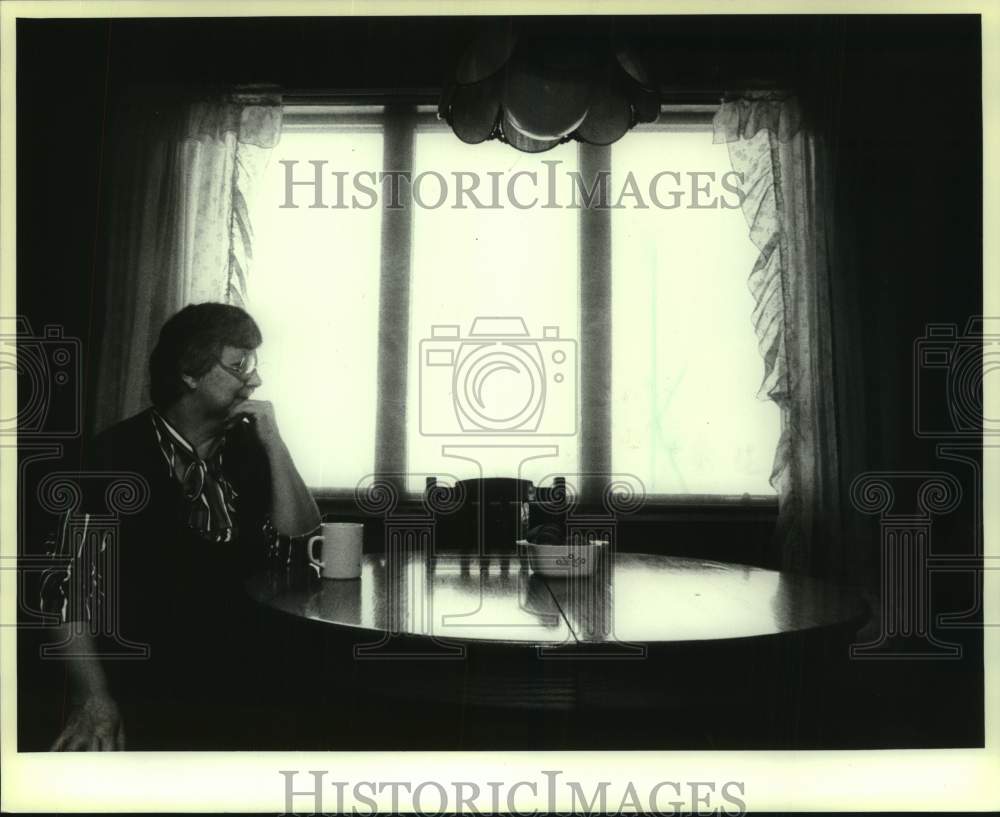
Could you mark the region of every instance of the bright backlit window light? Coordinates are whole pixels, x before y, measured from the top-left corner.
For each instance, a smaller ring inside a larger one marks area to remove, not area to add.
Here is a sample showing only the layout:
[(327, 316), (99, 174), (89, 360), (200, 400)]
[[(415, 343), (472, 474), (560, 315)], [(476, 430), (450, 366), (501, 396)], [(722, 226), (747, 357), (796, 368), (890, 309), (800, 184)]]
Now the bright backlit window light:
[[(290, 132), (284, 133), (273, 154), (254, 209), (254, 255), (249, 284), (250, 310), (261, 326), (264, 342), (258, 360), (263, 384), (257, 395), (274, 403), (281, 433), (306, 483), (312, 487), (350, 488), (374, 469), (381, 208), (311, 209), (314, 198), (310, 188), (296, 188), (293, 200), (299, 207), (285, 209), (285, 167), (280, 160), (296, 161), (294, 179), (312, 179), (310, 160), (327, 160), (327, 167), (352, 174), (382, 167), (382, 136), (380, 132)], [(323, 196), (327, 206), (335, 200), (334, 177), (327, 175)]]
[[(756, 398), (764, 367), (751, 319), (754, 303), (746, 281), (759, 253), (750, 240), (738, 197), (722, 183), (732, 169), (725, 144), (713, 144), (711, 132), (631, 132), (612, 149), (612, 191), (620, 190), (631, 171), (649, 209), (630, 206), (612, 211), (613, 306), (612, 435), (613, 470), (634, 473), (643, 479), (648, 494), (731, 494), (774, 495), (768, 480), (780, 431), (780, 411), (772, 401)], [(674, 209), (658, 209), (648, 201), (649, 181), (664, 170), (677, 174), (660, 178), (656, 192), (662, 204), (679, 203)]]
[[(559, 199), (568, 204), (567, 174), (578, 171), (578, 146), (571, 142), (539, 155), (522, 154), (502, 144), (461, 145), (448, 131), (418, 128), (414, 135), (413, 176), (432, 171), (452, 184), (443, 206), (413, 206), (410, 257), (410, 327), (405, 394), (408, 489), (422, 491), (424, 474), (458, 477), (518, 475), (542, 484), (554, 475), (578, 473), (580, 407), (575, 401), (589, 373), (580, 370), (580, 210), (568, 207), (514, 207), (503, 194), (500, 208), (455, 207), (454, 173), (474, 173), (480, 180), (479, 200), (490, 200), (490, 174), (506, 183), (516, 172), (535, 173), (538, 183), (519, 187), (521, 199), (546, 198), (552, 161), (558, 163)], [(745, 282), (757, 257), (734, 188), (726, 145), (714, 145), (709, 131), (634, 131), (611, 147), (611, 203), (633, 177), (641, 200), (628, 193), (611, 213), (611, 471), (639, 476), (648, 495), (774, 495), (768, 480), (780, 430), (780, 412), (773, 403), (756, 397), (764, 369), (751, 321), (754, 302)], [(347, 177), (383, 169), (383, 135), (378, 125), (364, 127), (287, 129), (275, 150), (253, 208), (254, 256), (249, 282), (250, 309), (263, 328), (260, 397), (274, 401), (282, 432), (307, 483), (313, 488), (350, 489), (375, 468), (382, 206), (331, 208), (337, 197), (334, 176), (327, 175), (324, 208), (314, 208), (311, 188), (297, 188), (294, 208), (285, 208), (285, 161), (294, 161), (296, 180), (311, 178), (310, 160), (323, 160)], [(655, 190), (663, 207), (652, 206), (648, 185), (663, 171)]]
[[(578, 436), (559, 436), (576, 426), (578, 406), (573, 398), (579, 324), (579, 214), (575, 209), (516, 208), (506, 203), (497, 209), (415, 208), (413, 228), (410, 362), (408, 389), (408, 470), (466, 478), (480, 476), (520, 476), (539, 484), (550, 483), (552, 475), (578, 471)], [(519, 153), (498, 142), (464, 146), (449, 132), (417, 132), (414, 173), (433, 169), (451, 180), (456, 172), (471, 172), (484, 181), (480, 199), (489, 204), (489, 173), (502, 174), (503, 186), (518, 172), (535, 173), (540, 189), (548, 168), (541, 161), (558, 161), (560, 173), (577, 168), (577, 146), (568, 143), (538, 156)], [(473, 451), (442, 450), (443, 445), (477, 446)], [(457, 327), (457, 336), (441, 337), (441, 327)], [(523, 184), (523, 202), (535, 195), (532, 185)], [(486, 439), (490, 431), (504, 436)], [(423, 488), (414, 479), (411, 490)], [(444, 436), (452, 428), (457, 436)]]

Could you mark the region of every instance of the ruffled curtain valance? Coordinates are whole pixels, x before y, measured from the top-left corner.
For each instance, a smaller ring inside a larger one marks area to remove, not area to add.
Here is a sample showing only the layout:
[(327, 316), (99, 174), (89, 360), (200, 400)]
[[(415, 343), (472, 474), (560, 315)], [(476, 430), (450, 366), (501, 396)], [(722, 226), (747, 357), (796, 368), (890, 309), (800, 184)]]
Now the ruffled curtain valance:
[(803, 129), (803, 116), (798, 97), (766, 92), (755, 95), (748, 95), (734, 100), (723, 102), (714, 119), (714, 143), (730, 143), (743, 139), (751, 139), (763, 130), (773, 135), (779, 142), (787, 143)]
[[(216, 144), (225, 146), (226, 155), (224, 173), (231, 177), (230, 201), (222, 203), (228, 208), (228, 262), (225, 279), (225, 292), (193, 292), (188, 303), (218, 299), (245, 307), (247, 299), (247, 277), (252, 256), (253, 233), (248, 204), (265, 169), (272, 149), (277, 143), (280, 136), (283, 109), (280, 96), (273, 93), (267, 95), (238, 93), (215, 102), (198, 102), (188, 107), (187, 124), (187, 138), (210, 139)], [(202, 280), (210, 284), (216, 281), (213, 276)], [(228, 158), (232, 154), (231, 170)], [(196, 279), (191, 282), (196, 285), (200, 282)]]
[(281, 97), (276, 93), (256, 94), (248, 93), (225, 94), (217, 98), (195, 101), (182, 106), (182, 130), (186, 139), (208, 139), (223, 143), (231, 133), (239, 144), (269, 149), (276, 145), (280, 136), (282, 117)]

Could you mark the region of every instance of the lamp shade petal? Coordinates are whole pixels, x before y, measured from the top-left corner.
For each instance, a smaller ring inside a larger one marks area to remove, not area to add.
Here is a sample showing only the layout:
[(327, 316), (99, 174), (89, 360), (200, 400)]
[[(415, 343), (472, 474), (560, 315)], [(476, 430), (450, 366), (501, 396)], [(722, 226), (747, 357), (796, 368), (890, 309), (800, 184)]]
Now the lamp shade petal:
[(592, 99), (587, 115), (576, 131), (577, 138), (595, 145), (609, 145), (621, 138), (632, 126), (632, 107), (622, 91), (616, 88), (610, 88), (602, 85)]
[(511, 18), (489, 22), (465, 52), (456, 71), (456, 81), (461, 84), (471, 84), (479, 82), (497, 73), (508, 61), (516, 43), (516, 36)]
[(648, 89), (633, 84), (629, 90), (629, 98), (635, 113), (635, 119), (639, 122), (653, 122), (658, 118), (660, 111), (660, 97), (656, 91)]
[(616, 50), (616, 57), (619, 64), (630, 77), (642, 87), (651, 90), (655, 88), (654, 82), (651, 76), (645, 67), (634, 49), (624, 45), (620, 45)]
[(504, 112), (502, 123), (502, 127), (504, 138), (510, 145), (523, 152), (530, 153), (537, 153), (546, 151), (561, 143), (563, 139), (558, 137), (551, 139), (537, 139), (520, 131), (510, 118), (508, 114)]
[(451, 111), (452, 101), (456, 85), (451, 82), (444, 84), (438, 104), (438, 118), (451, 123)]
[(574, 131), (586, 116), (591, 92), (591, 72), (584, 69), (587, 64), (569, 49), (539, 43), (540, 47), (530, 54), (519, 48), (508, 63), (503, 98), (504, 110), (521, 133), (541, 141), (559, 138)]
[(490, 138), (494, 133), (500, 113), (500, 81), (496, 76), (474, 84), (456, 86), (451, 94), (449, 120), (454, 132), (464, 143), (477, 144)]

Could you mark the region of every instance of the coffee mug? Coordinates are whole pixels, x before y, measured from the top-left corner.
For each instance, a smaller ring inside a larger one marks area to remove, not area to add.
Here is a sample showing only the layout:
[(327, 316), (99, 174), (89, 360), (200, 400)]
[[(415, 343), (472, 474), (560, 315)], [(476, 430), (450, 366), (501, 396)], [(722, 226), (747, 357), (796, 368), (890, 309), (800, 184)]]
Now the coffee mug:
[[(310, 563), (319, 568), (322, 578), (341, 579), (353, 579), (361, 577), (361, 560), (363, 545), (363, 524), (352, 522), (331, 522), (322, 524), (322, 533), (311, 537), (308, 541), (306, 551)], [(320, 558), (316, 558), (314, 544), (321, 542)]]

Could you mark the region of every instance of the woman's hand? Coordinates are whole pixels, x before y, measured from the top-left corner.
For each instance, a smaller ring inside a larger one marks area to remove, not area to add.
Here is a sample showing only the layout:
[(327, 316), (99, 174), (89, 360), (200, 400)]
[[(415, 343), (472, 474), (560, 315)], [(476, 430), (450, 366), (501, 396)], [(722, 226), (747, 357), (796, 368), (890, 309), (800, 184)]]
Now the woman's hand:
[(86, 698), (81, 704), (74, 708), (63, 730), (51, 747), (51, 751), (120, 751), (125, 749), (125, 735), (123, 725), (117, 704), (109, 697), (101, 695), (93, 695)]
[(266, 451), (270, 451), (278, 444), (282, 442), (277, 426), (273, 405), (270, 401), (248, 399), (238, 406), (238, 414), (249, 417), (256, 434)]
[(268, 401), (248, 399), (239, 405), (238, 413), (251, 419), (254, 431), (261, 443), (269, 462), (271, 478), (271, 520), (278, 532), (290, 536), (297, 536), (312, 532), (320, 525), (321, 518), (315, 502), (297, 470), (290, 454), (278, 431), (273, 405)]

